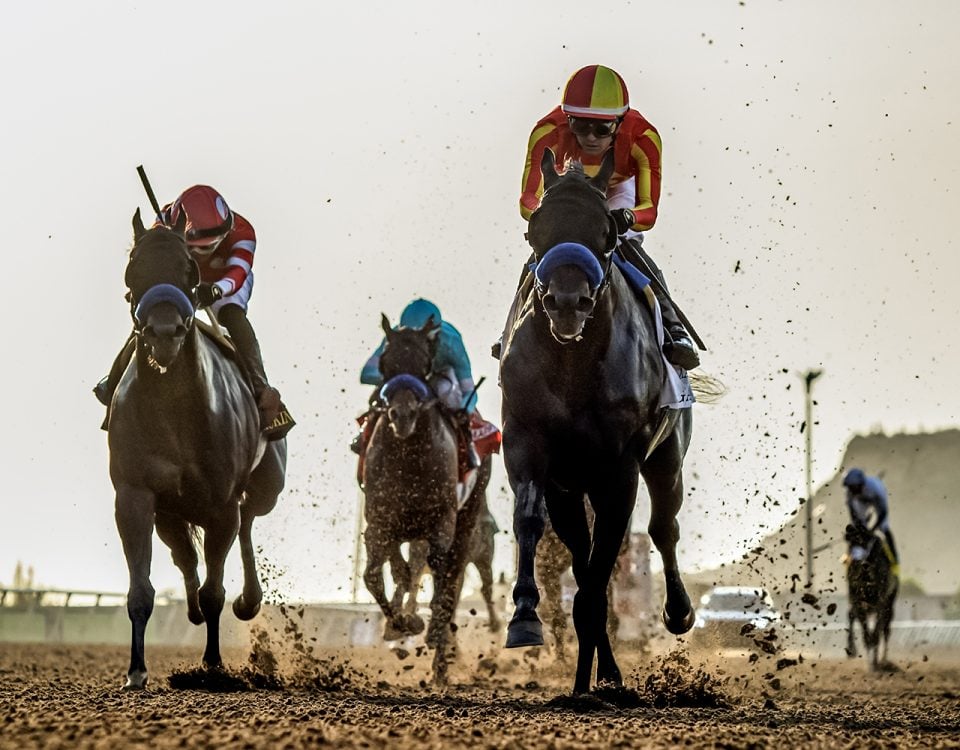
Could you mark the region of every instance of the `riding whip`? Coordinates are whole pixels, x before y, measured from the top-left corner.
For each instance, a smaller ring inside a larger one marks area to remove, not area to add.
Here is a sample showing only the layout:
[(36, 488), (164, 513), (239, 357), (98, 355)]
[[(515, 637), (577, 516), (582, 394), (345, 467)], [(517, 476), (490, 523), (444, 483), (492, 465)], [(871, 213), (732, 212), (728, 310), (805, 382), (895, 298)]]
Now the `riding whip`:
[(151, 205), (155, 212), (157, 220), (163, 224), (162, 213), (158, 202), (142, 165), (138, 165), (136, 169)]

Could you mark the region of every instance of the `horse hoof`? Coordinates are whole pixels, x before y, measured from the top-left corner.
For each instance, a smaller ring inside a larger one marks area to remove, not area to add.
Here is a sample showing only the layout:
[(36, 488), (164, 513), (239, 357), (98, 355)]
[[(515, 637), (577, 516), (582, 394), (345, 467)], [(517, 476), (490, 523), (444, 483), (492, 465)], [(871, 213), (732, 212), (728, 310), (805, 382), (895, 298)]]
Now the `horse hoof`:
[(249, 606), (242, 595), (236, 598), (232, 605), (233, 612), (237, 618), (243, 621), (248, 621), (254, 618), (260, 610), (260, 602), (256, 602), (253, 606)]
[(200, 625), (204, 623), (205, 619), (202, 613), (199, 608), (195, 610), (189, 608), (187, 615), (190, 623), (196, 625)]
[(695, 611), (691, 607), (683, 618), (671, 618), (665, 607), (661, 613), (663, 622), (667, 630), (672, 634), (677, 635), (681, 635), (688, 632), (692, 627), (695, 621)]
[(418, 635), (423, 632), (426, 626), (423, 618), (416, 614), (401, 614), (387, 621), (384, 631), (384, 640), (397, 640), (404, 637)]
[(542, 624), (539, 619), (534, 620), (512, 620), (509, 624), (507, 630), (506, 648), (512, 648), (536, 646), (540, 646), (544, 644), (542, 628)]
[(132, 672), (127, 675), (127, 680), (122, 689), (124, 691), (141, 691), (145, 689), (148, 681), (147, 672), (138, 670)]

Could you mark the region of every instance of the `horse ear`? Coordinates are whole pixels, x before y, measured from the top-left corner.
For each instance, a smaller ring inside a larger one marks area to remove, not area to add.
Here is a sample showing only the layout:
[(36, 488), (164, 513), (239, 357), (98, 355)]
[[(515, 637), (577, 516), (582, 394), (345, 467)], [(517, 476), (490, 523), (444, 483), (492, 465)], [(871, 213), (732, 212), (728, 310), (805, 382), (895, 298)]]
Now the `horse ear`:
[(609, 149), (604, 157), (598, 172), (594, 177), (590, 179), (590, 184), (606, 195), (609, 184), (610, 177), (612, 176), (614, 169), (615, 158), (613, 149)]
[(556, 168), (556, 159), (552, 149), (546, 148), (541, 159), (540, 167), (544, 183), (544, 190), (548, 189), (556, 182), (559, 177)]
[(146, 229), (142, 220), (139, 207), (138, 206), (133, 217), (132, 222), (134, 233), (134, 241), (137, 242), (146, 234)]
[(389, 336), (393, 331), (392, 327), (386, 314), (382, 313), (381, 316), (381, 326), (385, 334)]
[(185, 239), (185, 233), (187, 218), (185, 210), (180, 210), (176, 223), (172, 228), (174, 232), (182, 238)]

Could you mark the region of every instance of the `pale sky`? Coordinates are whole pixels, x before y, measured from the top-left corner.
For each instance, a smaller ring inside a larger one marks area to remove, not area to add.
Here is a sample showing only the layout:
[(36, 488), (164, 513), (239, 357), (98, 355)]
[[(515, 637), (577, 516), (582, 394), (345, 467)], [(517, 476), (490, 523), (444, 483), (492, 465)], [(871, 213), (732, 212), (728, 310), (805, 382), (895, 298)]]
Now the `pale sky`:
[[(794, 509), (804, 492), (801, 371), (821, 366), (826, 372), (816, 385), (815, 482), (823, 482), (835, 472), (847, 439), (856, 432), (936, 429), (960, 425), (951, 379), (960, 367), (956, 333), (960, 263), (952, 230), (960, 171), (960, 59), (956, 52), (960, 5), (954, 2), (701, 0), (681, 3), (473, 2), (260, 3), (254, 2), (81, 3), (39, 0), (7, 9), (0, 33), (0, 192), (8, 263), (0, 287), (8, 311), (2, 384), (7, 428), (1, 440), (0, 582), (10, 584), (17, 560), (35, 566), (37, 582), (54, 587), (126, 591), (126, 570), (114, 522), (102, 409), (89, 390), (106, 371), (130, 328), (122, 279), (134, 208), (150, 211), (134, 168), (143, 163), (162, 203), (193, 183), (212, 183), (257, 228), (256, 285), (250, 311), (271, 377), (300, 423), (290, 435), (288, 486), (276, 511), (253, 528), (276, 591), (304, 599), (343, 599), (349, 595), (357, 508), (354, 458), (347, 447), (368, 394), (356, 377), (380, 337), (380, 312), (395, 319), (408, 299), (427, 295), (463, 333), (481, 387), (480, 411), (499, 422), (499, 395), (489, 345), (498, 335), (527, 251), (517, 204), (528, 130), (557, 103), (566, 78), (583, 64), (602, 63), (619, 70), (631, 90), (631, 103), (657, 126), (664, 142), (664, 178), (659, 220), (644, 244), (665, 271), (671, 290), (710, 347), (703, 370), (725, 382), (729, 392), (717, 406), (697, 405), (682, 523), (681, 564), (690, 569), (734, 558)], [(499, 459), (490, 501), (503, 529), (509, 529), (512, 508)], [(158, 547), (153, 566), (157, 591), (181, 586), (166, 549)], [(512, 573), (511, 535), (499, 536), (498, 566)], [(228, 594), (238, 591), (239, 552), (231, 553)], [(646, 526), (647, 504), (642, 492), (638, 525)]]

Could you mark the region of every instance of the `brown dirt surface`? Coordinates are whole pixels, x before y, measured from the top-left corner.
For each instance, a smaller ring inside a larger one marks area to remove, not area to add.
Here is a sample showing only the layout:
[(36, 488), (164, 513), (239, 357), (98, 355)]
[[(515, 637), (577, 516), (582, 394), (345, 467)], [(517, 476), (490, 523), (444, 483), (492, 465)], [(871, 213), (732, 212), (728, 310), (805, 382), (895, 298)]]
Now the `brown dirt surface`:
[(627, 687), (601, 690), (582, 698), (571, 698), (572, 667), (562, 667), (535, 650), (462, 653), (452, 670), (453, 684), (442, 692), (428, 685), (431, 655), (419, 647), (315, 653), (309, 647), (286, 655), (274, 653), (265, 635), (252, 645), (250, 653), (226, 652), (227, 671), (217, 674), (198, 669), (196, 650), (154, 646), (147, 651), (151, 680), (145, 693), (121, 692), (128, 649), (114, 646), (0, 644), (0, 748), (224, 747), (237, 748), (294, 748), (315, 746), (361, 748), (559, 748), (666, 747), (960, 748), (960, 663), (919, 659), (901, 662), (897, 671), (869, 674), (862, 661), (817, 661), (794, 654), (792, 658), (731, 652), (696, 657), (681, 650), (653, 655), (619, 651)]

